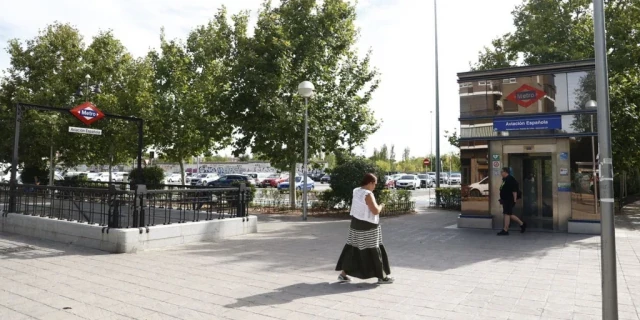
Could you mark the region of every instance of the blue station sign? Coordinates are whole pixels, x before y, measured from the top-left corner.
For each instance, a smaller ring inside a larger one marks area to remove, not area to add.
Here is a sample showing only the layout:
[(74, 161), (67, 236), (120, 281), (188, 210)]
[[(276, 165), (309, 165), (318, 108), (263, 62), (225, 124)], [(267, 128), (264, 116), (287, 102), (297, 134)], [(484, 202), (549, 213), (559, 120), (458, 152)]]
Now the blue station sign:
[(545, 130), (562, 129), (562, 121), (560, 115), (552, 115), (554, 116), (534, 117), (523, 117), (503, 119), (495, 119), (493, 123), (494, 131), (509, 131), (532, 130)]

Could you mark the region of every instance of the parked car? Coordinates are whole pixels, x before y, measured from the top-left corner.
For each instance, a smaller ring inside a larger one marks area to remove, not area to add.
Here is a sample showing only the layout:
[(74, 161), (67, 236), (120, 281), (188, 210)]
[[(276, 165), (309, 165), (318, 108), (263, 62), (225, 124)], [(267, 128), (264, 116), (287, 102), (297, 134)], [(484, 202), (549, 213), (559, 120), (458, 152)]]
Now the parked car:
[[(314, 181), (309, 177), (307, 177), (306, 183), (303, 183), (303, 178), (299, 176), (295, 176), (295, 188), (298, 190), (302, 190), (304, 186), (307, 190), (313, 190), (314, 188)], [(281, 182), (278, 186), (278, 190), (282, 191), (286, 191), (288, 190), (290, 185), (289, 181), (284, 181), (286, 182)]]
[(190, 180), (190, 184), (193, 186), (207, 186), (209, 182), (217, 180), (220, 178), (217, 173), (201, 173), (196, 175)]
[(489, 180), (487, 176), (480, 181), (469, 185), (469, 194), (471, 197), (475, 197), (488, 196), (489, 194), (489, 183), (488, 185)]
[(326, 174), (325, 175), (321, 177), (320, 181), (322, 184), (329, 183), (330, 183), (330, 179), (331, 181), (330, 175)]
[(448, 173), (444, 172), (441, 172), (440, 175), (440, 183), (444, 183), (446, 184), (448, 180)]
[(216, 180), (207, 183), (206, 187), (220, 188), (224, 188), (233, 187), (235, 183), (243, 183), (249, 185), (253, 179), (249, 175), (235, 174), (230, 174), (223, 176)]
[(181, 182), (182, 175), (179, 173), (172, 173), (168, 175), (166, 179), (167, 179), (166, 181), (170, 183), (177, 182)]
[(261, 173), (255, 172), (246, 172), (242, 174), (250, 177), (253, 185), (260, 186), (261, 186), (263, 180), (269, 176), (271, 174), (262, 172)]
[(409, 189), (413, 190), (418, 189), (420, 188), (421, 182), (417, 175), (403, 175), (395, 181), (395, 187), (398, 189)]
[(461, 174), (459, 173), (451, 173), (451, 175), (449, 178), (448, 183), (451, 185), (460, 185), (461, 183)]
[(279, 174), (270, 174), (267, 178), (263, 179), (260, 184), (261, 187), (277, 187), (278, 181), (279, 180), (281, 179), (281, 175)]
[(418, 174), (418, 178), (420, 179), (420, 187), (423, 188), (430, 188), (434, 186), (435, 185), (435, 181), (427, 174)]

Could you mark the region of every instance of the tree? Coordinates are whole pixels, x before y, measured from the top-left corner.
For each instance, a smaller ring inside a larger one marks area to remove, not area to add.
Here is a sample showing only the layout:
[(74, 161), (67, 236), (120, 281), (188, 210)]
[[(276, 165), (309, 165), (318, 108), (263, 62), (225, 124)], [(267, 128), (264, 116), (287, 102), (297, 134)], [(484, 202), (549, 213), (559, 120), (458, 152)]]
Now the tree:
[(450, 145), (454, 146), (455, 147), (460, 148), (460, 144), (458, 134), (456, 129), (453, 129), (455, 130), (451, 133), (447, 130), (444, 131), (444, 135), (447, 139)]
[[(248, 18), (245, 13), (235, 16), (233, 84), (229, 114), (236, 129), (235, 155), (245, 153), (248, 149), (262, 154), (278, 169), (290, 171), (291, 189), (295, 186), (293, 182), (296, 172), (296, 164), (302, 162), (305, 101), (297, 95), (297, 85), (306, 79), (316, 86), (315, 96), (308, 103), (309, 127), (308, 151), (310, 155), (320, 152), (331, 153), (340, 148), (351, 150), (365, 141), (367, 137), (379, 128), (369, 105), (372, 94), (378, 87), (378, 72), (370, 66), (370, 53), (361, 60), (355, 48), (358, 33), (355, 25), (356, 13), (354, 3), (342, 0), (288, 0), (276, 7), (269, 1), (265, 1), (260, 12), (253, 37), (248, 37), (244, 31)], [(295, 192), (290, 192), (291, 205), (295, 204)]]
[[(527, 0), (513, 11), (515, 30), (493, 41), (494, 48), (487, 48), (479, 54), (478, 62), (473, 65), (474, 69), (486, 69), (516, 65), (520, 56), (524, 65), (558, 62), (590, 58), (594, 58), (593, 41), (593, 25), (591, 5), (592, 1), (588, 0), (560, 1), (556, 0)], [(640, 131), (636, 129), (637, 121), (640, 117), (640, 98), (636, 84), (640, 81), (640, 49), (637, 45), (640, 41), (640, 26), (636, 10), (640, 5), (640, 0), (612, 0), (605, 2), (609, 73), (610, 79), (610, 98), (613, 153), (617, 168), (628, 170), (640, 164), (640, 149), (627, 147), (640, 144)], [(576, 124), (582, 127), (586, 125), (587, 118), (583, 117)]]
[(230, 143), (232, 128), (225, 112), (230, 86), (228, 75), (231, 64), (228, 60), (231, 55), (232, 45), (232, 29), (227, 23), (226, 11), (223, 7), (206, 26), (200, 26), (191, 32), (186, 43), (175, 40), (167, 41), (162, 32), (161, 37), (160, 52), (150, 51), (149, 58), (155, 71), (154, 85), (156, 98), (153, 112), (149, 126), (152, 132), (153, 144), (166, 160), (179, 162), (181, 171), (184, 171), (184, 160), (221, 149)]
[(396, 161), (395, 146), (393, 145), (391, 145), (389, 156), (391, 169), (389, 170), (394, 171), (396, 171), (395, 163)]
[[(108, 31), (99, 33), (87, 47), (78, 30), (67, 24), (55, 23), (42, 30), (35, 38), (25, 41), (14, 39), (9, 42), (8, 52), (11, 57), (11, 64), (5, 76), (0, 82), (0, 134), (5, 137), (12, 137), (14, 133), (14, 103), (21, 102), (70, 108), (90, 98), (103, 112), (139, 116), (148, 110), (150, 99), (148, 82), (150, 70), (144, 61), (133, 59), (124, 46)], [(67, 126), (85, 126), (72, 116), (53, 112), (30, 111), (26, 113), (21, 129), (20, 160), (27, 166), (46, 167), (42, 159), (47, 157), (51, 170), (59, 163), (68, 168), (82, 163), (91, 164), (103, 164), (112, 159), (117, 163), (133, 158), (137, 153), (135, 125), (114, 120), (103, 120), (91, 125), (103, 131), (103, 135), (99, 137), (68, 133)], [(98, 95), (81, 98), (73, 97), (78, 87), (86, 83), (85, 77), (88, 73), (91, 78), (91, 84), (100, 83), (102, 92)], [(13, 139), (1, 139), (0, 144), (0, 161), (10, 162)], [(58, 153), (59, 157), (49, 156)]]
[(410, 159), (410, 148), (408, 147), (406, 147), (403, 152), (402, 162), (403, 161), (409, 161)]
[(380, 194), (384, 187), (385, 183), (384, 178), (385, 172), (378, 167), (370, 160), (360, 157), (351, 157), (338, 165), (332, 172), (330, 186), (331, 184), (331, 196), (337, 204), (338, 203), (342, 202), (348, 205), (351, 203), (354, 188), (359, 187), (364, 175), (368, 173), (374, 173), (378, 178), (378, 183), (374, 192), (376, 198), (380, 199)]

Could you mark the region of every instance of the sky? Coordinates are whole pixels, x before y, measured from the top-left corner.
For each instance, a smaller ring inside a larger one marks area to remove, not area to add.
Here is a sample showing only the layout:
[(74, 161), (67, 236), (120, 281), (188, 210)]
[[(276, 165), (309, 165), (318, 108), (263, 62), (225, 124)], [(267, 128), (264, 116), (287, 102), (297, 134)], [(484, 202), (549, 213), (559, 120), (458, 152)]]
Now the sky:
[[(380, 129), (356, 152), (368, 155), (384, 144), (394, 145), (397, 157), (401, 157), (403, 148), (410, 148), (412, 156), (424, 156), (435, 151), (435, 109), (436, 101), (434, 21), (433, 0), (359, 0), (357, 24), (360, 29), (358, 48), (363, 54), (371, 48), (373, 54), (371, 63), (381, 71), (381, 85), (374, 95), (371, 107), (381, 123)], [(207, 22), (221, 5), (225, 5), (230, 13), (251, 10), (253, 24), (262, 0), (112, 0), (108, 1), (64, 0), (24, 0), (18, 1), (0, 0), (0, 45), (4, 48), (0, 53), (0, 70), (6, 69), (10, 62), (5, 50), (7, 41), (14, 38), (30, 39), (38, 35), (38, 30), (55, 21), (71, 23), (79, 29), (87, 42), (101, 30), (112, 30), (134, 56), (144, 56), (149, 48), (158, 48), (160, 28), (164, 27), (167, 38), (184, 38), (192, 28)], [(438, 5), (438, 23), (440, 138), (441, 154), (457, 151), (444, 137), (444, 131), (458, 129), (459, 103), (457, 73), (469, 70), (469, 63), (476, 61), (479, 51), (496, 37), (514, 30), (511, 12), (523, 0), (439, 0)]]

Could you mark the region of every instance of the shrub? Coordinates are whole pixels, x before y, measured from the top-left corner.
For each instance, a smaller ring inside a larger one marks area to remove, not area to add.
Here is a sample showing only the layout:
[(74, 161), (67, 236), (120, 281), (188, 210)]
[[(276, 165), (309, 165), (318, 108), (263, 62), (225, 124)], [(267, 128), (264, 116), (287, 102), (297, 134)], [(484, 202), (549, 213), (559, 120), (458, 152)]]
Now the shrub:
[(436, 191), (436, 199), (439, 199), (442, 208), (451, 209), (460, 209), (461, 203), (461, 189), (457, 188), (437, 188)]
[(158, 189), (162, 188), (162, 181), (164, 180), (165, 174), (163, 169), (159, 167), (155, 166), (151, 166), (142, 168), (142, 173), (137, 169), (132, 170), (129, 175), (129, 179), (134, 183), (141, 180), (142, 183), (146, 184), (147, 189)]
[(378, 183), (374, 192), (375, 196), (379, 197), (384, 188), (384, 173), (372, 162), (363, 158), (349, 158), (351, 159), (346, 159), (336, 166), (332, 171), (330, 186), (332, 191), (333, 201), (339, 203), (343, 201), (348, 204), (350, 204), (352, 199), (353, 189), (358, 188), (365, 174), (370, 173), (376, 174), (378, 178)]
[(36, 178), (40, 185), (47, 185), (49, 180), (49, 172), (46, 168), (42, 167), (27, 165), (29, 166), (25, 166), (20, 176), (20, 178), (24, 184), (35, 184)]
[(252, 184), (239, 181), (234, 181), (231, 185), (234, 187), (241, 187), (239, 186), (243, 183), (247, 184), (246, 185), (250, 190), (250, 199), (255, 199), (255, 197), (257, 190), (256, 186)]

